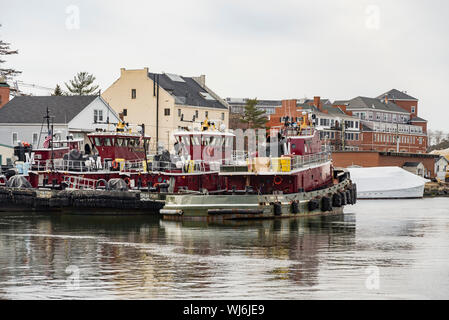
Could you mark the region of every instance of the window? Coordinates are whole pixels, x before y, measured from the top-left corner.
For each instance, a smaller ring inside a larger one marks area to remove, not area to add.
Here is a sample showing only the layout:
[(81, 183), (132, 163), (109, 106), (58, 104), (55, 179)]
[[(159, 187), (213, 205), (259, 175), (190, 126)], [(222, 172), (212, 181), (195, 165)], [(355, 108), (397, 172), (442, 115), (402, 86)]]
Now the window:
[(14, 133), (16, 132), (12, 133), (12, 145), (15, 146), (17, 145), (18, 141), (18, 133)]
[(38, 135), (37, 133), (33, 133), (32, 140), (32, 144), (33, 146), (37, 146), (38, 142)]
[(171, 109), (167, 108), (165, 109), (164, 110), (164, 115), (166, 116), (170, 116), (170, 110)]
[(132, 89), (131, 92), (131, 97), (132, 99), (136, 99), (136, 89)]
[(415, 113), (416, 109), (415, 105), (414, 107), (413, 105), (411, 108), (411, 113)]
[(181, 117), (182, 116), (182, 112), (181, 109), (178, 109), (178, 117)]
[(209, 115), (208, 111), (205, 111), (205, 118), (208, 119)]
[(195, 112), (195, 118), (198, 119), (199, 115), (199, 113), (197, 109)]
[(112, 142), (111, 138), (105, 138), (104, 141), (104, 146), (112, 146)]
[(103, 110), (94, 110), (94, 123), (102, 122), (103, 120)]
[(222, 113), (221, 116), (221, 120), (223, 120), (224, 122), (225, 118), (225, 113)]

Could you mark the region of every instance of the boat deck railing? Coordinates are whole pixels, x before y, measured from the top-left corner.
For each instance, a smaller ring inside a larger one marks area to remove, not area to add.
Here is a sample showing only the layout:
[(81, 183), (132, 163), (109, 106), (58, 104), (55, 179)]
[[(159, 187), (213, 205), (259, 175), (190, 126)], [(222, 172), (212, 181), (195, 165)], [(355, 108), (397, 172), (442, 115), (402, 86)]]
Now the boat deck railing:
[(276, 173), (283, 172), (285, 173), (290, 172), (314, 165), (322, 164), (331, 160), (331, 153), (327, 151), (319, 153), (301, 156), (267, 157), (250, 157), (234, 158), (229, 161), (225, 161), (225, 165), (221, 167), (220, 171), (222, 174), (231, 173), (236, 173), (240, 174), (245, 173)]
[[(234, 172), (231, 167), (239, 167), (239, 172), (290, 172), (315, 164), (323, 163), (331, 160), (331, 153), (327, 151), (309, 155), (300, 156), (268, 157), (252, 157), (244, 152), (234, 152), (229, 159), (208, 161), (206, 160), (191, 160), (175, 163), (168, 161), (149, 161), (139, 160), (115, 162), (107, 161), (97, 162), (89, 160), (67, 160), (59, 159), (34, 161), (31, 166), (31, 170), (42, 172), (58, 171), (69, 172), (97, 172), (103, 170), (110, 170), (127, 173), (138, 172), (146, 172), (148, 167), (148, 172), (162, 172), (171, 171), (186, 174), (211, 172), (211, 171)], [(230, 168), (231, 171), (227, 171), (223, 168)]]

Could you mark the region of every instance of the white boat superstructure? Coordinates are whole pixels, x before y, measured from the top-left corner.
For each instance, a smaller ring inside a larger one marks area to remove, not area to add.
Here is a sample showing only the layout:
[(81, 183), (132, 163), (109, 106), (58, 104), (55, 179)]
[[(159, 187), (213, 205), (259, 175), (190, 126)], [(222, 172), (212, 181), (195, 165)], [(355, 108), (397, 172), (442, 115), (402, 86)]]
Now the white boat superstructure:
[(389, 199), (412, 198), (423, 198), (425, 183), (430, 181), (407, 171), (399, 167), (372, 167), (370, 168), (348, 168), (352, 180), (357, 186), (357, 197), (360, 199)]

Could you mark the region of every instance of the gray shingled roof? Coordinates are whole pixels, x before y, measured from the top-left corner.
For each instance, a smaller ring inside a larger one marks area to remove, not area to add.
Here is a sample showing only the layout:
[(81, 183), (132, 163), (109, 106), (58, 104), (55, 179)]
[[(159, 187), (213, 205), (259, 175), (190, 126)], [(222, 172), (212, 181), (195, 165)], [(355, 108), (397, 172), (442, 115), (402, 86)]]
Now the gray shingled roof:
[[(209, 92), (201, 86), (197, 81), (190, 77), (186, 77), (180, 76), (183, 81), (173, 81), (167, 74), (163, 73), (164, 74), (159, 74), (159, 85), (165, 90), (171, 94), (175, 99), (176, 104), (222, 109), (227, 109), (227, 106), (215, 99), (211, 100), (206, 99), (200, 92), (205, 93)], [(154, 73), (149, 73), (149, 76), (154, 82), (156, 74)]]
[(323, 111), (327, 111), (327, 113), (321, 111), (317, 108), (315, 106), (304, 103), (302, 104), (298, 103), (297, 106), (305, 110), (310, 110), (315, 113), (321, 115), (325, 116), (326, 115), (331, 115), (343, 117), (348, 118), (353, 118), (353, 116), (348, 115), (338, 108), (334, 107), (333, 106), (328, 104), (324, 105), (322, 105), (322, 109)]
[(405, 162), (403, 165), (403, 167), (416, 167), (420, 165), (422, 163), (418, 162)]
[[(330, 100), (328, 99), (320, 99), (321, 104), (324, 105), (328, 104), (332, 104)], [(314, 101), (314, 99), (306, 99), (305, 98), (304, 103), (313, 103)]]
[[(282, 105), (282, 101), (280, 100), (261, 100), (257, 99), (258, 103), (257, 106), (280, 106)], [(232, 106), (238, 106), (245, 105), (248, 98), (243, 99), (233, 98), (226, 98), (227, 103)]]
[(426, 122), (428, 121), (420, 117), (414, 117), (410, 120), (412, 121), (419, 122)]
[(344, 105), (348, 103), (348, 100), (335, 100), (333, 103), (333, 105)]
[(360, 96), (346, 102), (348, 105), (347, 110), (353, 110), (362, 108), (364, 109), (389, 111), (394, 112), (405, 113), (409, 113), (409, 112), (395, 104), (390, 101), (386, 104), (378, 99), (379, 98), (375, 98), (361, 97)]
[(69, 122), (76, 116), (94, 100), (99, 96), (20, 96), (14, 98), (8, 103), (0, 109), (0, 123), (28, 123), (41, 124), (46, 113), (47, 106), (49, 108), (51, 116), (54, 116), (54, 123), (63, 124)]
[(393, 89), (377, 97), (379, 99), (384, 99), (386, 95), (389, 98), (387, 99), (396, 100), (394, 99), (401, 100), (414, 100), (418, 101), (419, 100), (409, 95), (405, 92), (402, 92), (396, 89)]

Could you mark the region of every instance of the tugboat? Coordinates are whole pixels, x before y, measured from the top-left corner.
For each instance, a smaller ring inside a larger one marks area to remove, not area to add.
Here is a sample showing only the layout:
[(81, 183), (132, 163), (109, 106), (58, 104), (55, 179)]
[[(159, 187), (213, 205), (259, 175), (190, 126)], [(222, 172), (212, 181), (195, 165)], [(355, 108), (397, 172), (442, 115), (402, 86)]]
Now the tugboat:
[[(240, 219), (284, 218), (305, 215), (328, 214), (342, 214), (344, 205), (356, 203), (356, 186), (352, 182), (347, 171), (333, 169), (330, 150), (323, 145), (307, 114), (302, 117), (302, 123), (294, 128), (288, 128), (271, 136), (271, 150), (282, 150), (279, 158), (272, 152), (266, 157), (260, 157), (256, 155), (246, 155), (244, 164), (238, 156), (227, 160), (221, 166), (218, 174), (222, 190), (213, 194), (193, 195), (167, 195), (164, 208), (160, 212), (163, 218), (167, 220), (203, 220), (210, 221)], [(273, 138), (278, 137), (279, 141), (272, 142)]]
[[(223, 156), (226, 144), (233, 142), (233, 135), (223, 129), (216, 130), (214, 123), (206, 120), (198, 130), (182, 131), (174, 132), (176, 155), (171, 154), (166, 150), (156, 155), (150, 156), (147, 152), (151, 138), (145, 135), (145, 126), (141, 125), (142, 131), (133, 133), (124, 122), (117, 123), (115, 131), (108, 131), (99, 129), (87, 135), (91, 147), (83, 151), (79, 150), (84, 139), (77, 140), (57, 141), (52, 133), (52, 124), (48, 123), (48, 135), (44, 144), (44, 148), (34, 149), (29, 146), (20, 149), (23, 154), (20, 166), (28, 168), (19, 172), (25, 176), (33, 188), (45, 188), (57, 190), (70, 189), (107, 189), (109, 180), (123, 179), (129, 189), (147, 191), (158, 194), (177, 193), (187, 194), (208, 192), (212, 193), (222, 189), (223, 179), (219, 177), (220, 161), (213, 161), (214, 156)], [(184, 151), (180, 149), (181, 144)]]

